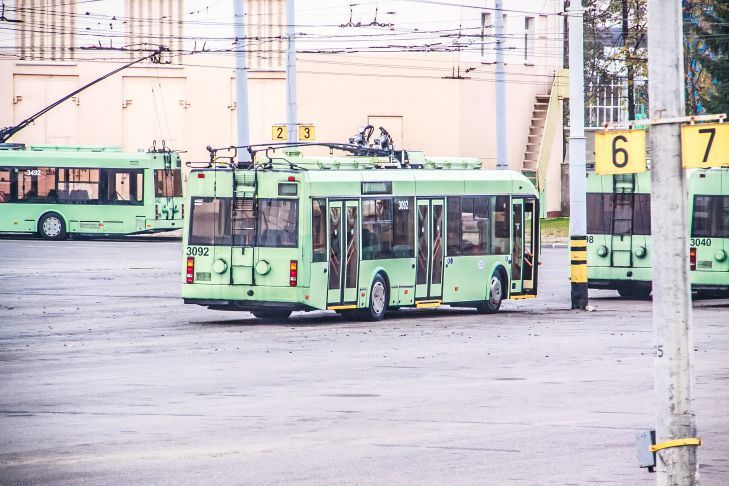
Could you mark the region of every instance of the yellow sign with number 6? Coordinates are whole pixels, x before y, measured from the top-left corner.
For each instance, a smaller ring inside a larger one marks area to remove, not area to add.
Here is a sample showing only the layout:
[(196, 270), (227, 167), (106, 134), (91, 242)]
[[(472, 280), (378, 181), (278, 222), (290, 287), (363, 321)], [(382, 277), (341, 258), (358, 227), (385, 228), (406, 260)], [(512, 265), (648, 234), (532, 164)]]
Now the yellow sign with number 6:
[(312, 125), (298, 125), (298, 141), (315, 141), (315, 127)]
[(639, 129), (635, 130), (610, 130), (595, 133), (595, 172), (600, 175), (637, 173), (646, 171), (646, 130)]
[(725, 123), (704, 123), (706, 124), (686, 125), (681, 126), (682, 164), (684, 168), (703, 168), (725, 166), (729, 166), (729, 124)]

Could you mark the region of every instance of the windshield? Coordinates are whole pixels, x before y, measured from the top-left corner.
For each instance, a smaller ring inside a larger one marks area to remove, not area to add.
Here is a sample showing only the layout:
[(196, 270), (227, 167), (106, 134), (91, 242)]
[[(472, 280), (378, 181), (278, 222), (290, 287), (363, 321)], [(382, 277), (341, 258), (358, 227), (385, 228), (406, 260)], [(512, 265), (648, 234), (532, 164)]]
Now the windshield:
[(182, 188), (181, 171), (178, 169), (155, 169), (155, 197), (182, 197)]

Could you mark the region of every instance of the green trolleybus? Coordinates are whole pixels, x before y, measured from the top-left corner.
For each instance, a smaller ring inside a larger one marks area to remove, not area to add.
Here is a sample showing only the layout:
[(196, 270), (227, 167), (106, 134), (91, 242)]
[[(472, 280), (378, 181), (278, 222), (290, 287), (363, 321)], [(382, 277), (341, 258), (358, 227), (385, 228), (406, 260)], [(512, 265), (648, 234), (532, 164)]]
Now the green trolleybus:
[(482, 312), (497, 312), (503, 299), (534, 297), (537, 292), (539, 247), (539, 202), (535, 188), (528, 179), (516, 172), (482, 170), (478, 159), (426, 158), (421, 152), (399, 151), (399, 158), (380, 156), (308, 157), (289, 147), (280, 155), (256, 153), (255, 162), (245, 169), (232, 164), (192, 170), (188, 179), (186, 202), (190, 209), (183, 234), (182, 296), (185, 302), (217, 309), (251, 311), (255, 316), (284, 318), (295, 310), (331, 310), (379, 321), (388, 309), (404, 307), (435, 307), (445, 304), (476, 308)]
[[(588, 288), (617, 290), (621, 296), (647, 298), (651, 293), (652, 264), (650, 204), (650, 172), (631, 175), (601, 176), (589, 171), (587, 181)], [(692, 291), (729, 294), (729, 168), (688, 170), (689, 244), (690, 270)]]
[(182, 227), (183, 212), (181, 171), (179, 156), (167, 150), (124, 154), (119, 148), (94, 147), (24, 146), (20, 144), (0, 144), (0, 232), (34, 232), (47, 239), (63, 239), (72, 233), (95, 234), (127, 234), (166, 231)]

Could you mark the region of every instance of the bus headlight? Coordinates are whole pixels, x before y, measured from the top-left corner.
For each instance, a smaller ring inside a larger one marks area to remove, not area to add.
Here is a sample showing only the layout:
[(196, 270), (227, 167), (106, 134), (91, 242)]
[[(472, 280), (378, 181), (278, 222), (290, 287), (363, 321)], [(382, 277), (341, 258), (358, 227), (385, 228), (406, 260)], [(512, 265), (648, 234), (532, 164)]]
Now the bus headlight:
[(714, 257), (717, 261), (722, 262), (726, 260), (727, 259), (727, 255), (726, 251), (722, 250), (720, 250), (715, 253)]
[(647, 252), (646, 248), (643, 246), (639, 246), (634, 252), (636, 257), (639, 258), (643, 258), (646, 256)]
[(598, 249), (597, 252), (598, 256), (602, 257), (606, 257), (608, 254), (608, 249), (605, 245), (601, 245)]

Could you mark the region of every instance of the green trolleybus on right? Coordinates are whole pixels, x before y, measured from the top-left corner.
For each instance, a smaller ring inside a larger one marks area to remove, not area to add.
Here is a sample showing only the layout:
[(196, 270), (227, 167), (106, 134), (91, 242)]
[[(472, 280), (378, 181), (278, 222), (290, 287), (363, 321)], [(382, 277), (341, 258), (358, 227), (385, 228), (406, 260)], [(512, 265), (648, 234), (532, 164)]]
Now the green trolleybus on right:
[(434, 159), (417, 152), (399, 152), (406, 163), (384, 156), (313, 157), (290, 148), (267, 158), (257, 152), (256, 163), (244, 168), (216, 165), (190, 171), (186, 199), (190, 209), (183, 235), (182, 296), (185, 302), (215, 309), (249, 311), (259, 317), (285, 318), (294, 310), (332, 310), (370, 320), (382, 319), (386, 310), (404, 307), (439, 307), (442, 303), (475, 308), (482, 312), (497, 312), (503, 300), (537, 296), (539, 245), (539, 203), (536, 190), (528, 179), (517, 172), (483, 170), (477, 159)]
[[(645, 298), (651, 294), (652, 265), (661, 263), (653, 261), (651, 241), (650, 194), (650, 172), (628, 175), (601, 176), (589, 171), (587, 181), (588, 287), (598, 289), (615, 289), (621, 296)], [(729, 168), (689, 170), (687, 174), (688, 184), (690, 278), (693, 291), (704, 293), (729, 295)]]
[(115, 147), (28, 146), (20, 144), (0, 144), (0, 232), (35, 233), (47, 239), (58, 240), (74, 233), (93, 235), (116, 235), (159, 232), (181, 228), (184, 209), (182, 202), (182, 185), (179, 155), (166, 149), (158, 151), (126, 153)]

